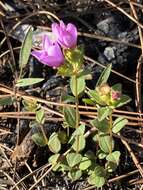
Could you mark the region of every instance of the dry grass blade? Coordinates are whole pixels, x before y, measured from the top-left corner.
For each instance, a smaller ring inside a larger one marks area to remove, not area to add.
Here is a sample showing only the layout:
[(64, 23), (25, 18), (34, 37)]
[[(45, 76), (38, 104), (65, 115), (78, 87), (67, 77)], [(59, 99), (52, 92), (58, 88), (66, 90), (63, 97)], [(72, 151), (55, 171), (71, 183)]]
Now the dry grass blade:
[(143, 169), (135, 155), (132, 150), (128, 143), (123, 139), (121, 139), (122, 142), (125, 146), (129, 152), (135, 165), (138, 169), (142, 177), (143, 177)]
[[(136, 83), (135, 80), (132, 79), (123, 75), (120, 73), (112, 69), (111, 72), (112, 72), (117, 75), (133, 83)], [(105, 68), (107, 67), (98, 62), (86, 56), (84, 56), (85, 60), (86, 60), (95, 64), (101, 67), (101, 68)]]
[(141, 28), (143, 29), (143, 25), (140, 23), (134, 18), (120, 7), (113, 3), (112, 1), (108, 0), (103, 0), (106, 2), (116, 9), (123, 13), (125, 15), (131, 20), (135, 23)]

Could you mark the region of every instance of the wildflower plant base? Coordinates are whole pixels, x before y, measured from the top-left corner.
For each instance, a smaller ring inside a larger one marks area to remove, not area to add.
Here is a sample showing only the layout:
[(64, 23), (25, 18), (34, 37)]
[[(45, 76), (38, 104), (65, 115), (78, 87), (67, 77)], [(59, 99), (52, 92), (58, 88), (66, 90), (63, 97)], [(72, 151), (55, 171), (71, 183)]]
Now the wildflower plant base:
[[(61, 114), (63, 114), (63, 119), (62, 128), (50, 135), (45, 133), (43, 127), (45, 120), (45, 112), (41, 105), (36, 102), (27, 100), (22, 100), (26, 110), (34, 112), (36, 115), (35, 121), (30, 122), (29, 126), (38, 129), (32, 136), (33, 141), (39, 146), (48, 148), (51, 153), (47, 159), (49, 163), (50, 167), (49, 171), (60, 172), (66, 173), (68, 177), (73, 181), (85, 178), (88, 182), (88, 183), (97, 187), (102, 187), (110, 176), (117, 168), (120, 162), (120, 157), (121, 155), (120, 150), (116, 150), (115, 147), (116, 142), (113, 135), (120, 133), (120, 130), (129, 122), (123, 117), (112, 118), (114, 109), (121, 107), (128, 103), (132, 99), (122, 93), (122, 87), (120, 83), (109, 87), (108, 80), (111, 70), (111, 65), (109, 64), (104, 70), (96, 83), (95, 89), (89, 89), (86, 85), (86, 80), (91, 79), (91, 71), (86, 69), (84, 65), (84, 50), (83, 46), (77, 44), (77, 29), (75, 25), (70, 23), (66, 25), (62, 20), (58, 23), (52, 23), (52, 31), (51, 35), (55, 35), (55, 38), (51, 38), (45, 34), (42, 40), (42, 44), (41, 49), (36, 49), (35, 46), (31, 54), (36, 59), (43, 64), (58, 70), (56, 74), (69, 79), (70, 92), (66, 94), (61, 94), (62, 103), (65, 103), (65, 106), (61, 107)], [(16, 85), (18, 88), (34, 84), (42, 81), (44, 79), (38, 78), (23, 78), (23, 70), (28, 60), (30, 53), (32, 46), (32, 36), (33, 30), (30, 28), (26, 36), (20, 53), (21, 73)], [(97, 112), (97, 116), (95, 118), (91, 119), (89, 123), (85, 123), (79, 109), (79, 100), (86, 104), (94, 107)], [(87, 144), (89, 138), (95, 146), (94, 150), (88, 149)]]

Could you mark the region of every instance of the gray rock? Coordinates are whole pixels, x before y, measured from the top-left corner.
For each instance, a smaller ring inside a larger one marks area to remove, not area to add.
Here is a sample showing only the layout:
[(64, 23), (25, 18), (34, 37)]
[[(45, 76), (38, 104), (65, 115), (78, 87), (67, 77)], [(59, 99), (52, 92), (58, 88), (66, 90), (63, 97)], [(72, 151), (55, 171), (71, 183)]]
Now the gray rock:
[(118, 27), (118, 25), (114, 18), (115, 17), (108, 17), (107, 19), (100, 21), (97, 25), (97, 29), (107, 35), (111, 37), (111, 36), (115, 37), (116, 36), (120, 33), (120, 31)]
[(105, 57), (109, 60), (107, 61), (110, 61), (115, 58), (115, 47), (106, 47), (104, 51), (104, 53)]

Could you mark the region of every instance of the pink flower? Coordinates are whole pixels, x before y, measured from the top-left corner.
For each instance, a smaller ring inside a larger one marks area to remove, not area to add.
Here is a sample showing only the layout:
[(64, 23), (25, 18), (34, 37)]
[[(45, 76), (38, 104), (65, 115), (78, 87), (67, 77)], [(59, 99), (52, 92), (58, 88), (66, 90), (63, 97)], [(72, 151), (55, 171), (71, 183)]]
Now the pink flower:
[(36, 50), (31, 52), (33, 53), (30, 53), (42, 63), (51, 67), (58, 67), (63, 64), (64, 60), (64, 56), (63, 55), (60, 47), (57, 42), (53, 42), (49, 40), (48, 36), (45, 35), (43, 39), (43, 45), (42, 43), (43, 48), (40, 50)]
[(111, 91), (111, 94), (112, 100), (120, 100), (121, 96), (121, 92), (119, 91)]
[(63, 21), (59, 21), (61, 22), (59, 24), (55, 23), (52, 24), (52, 31), (55, 35), (59, 44), (63, 47), (66, 48), (72, 48), (76, 47), (77, 41), (77, 28), (75, 27), (76, 26), (70, 23), (66, 25), (65, 25)]

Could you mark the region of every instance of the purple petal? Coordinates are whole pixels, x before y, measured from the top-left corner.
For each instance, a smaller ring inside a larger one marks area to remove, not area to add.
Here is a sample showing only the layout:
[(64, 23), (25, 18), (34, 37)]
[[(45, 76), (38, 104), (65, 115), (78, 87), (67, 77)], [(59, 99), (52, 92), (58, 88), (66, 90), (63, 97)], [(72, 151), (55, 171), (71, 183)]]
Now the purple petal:
[(62, 20), (60, 22), (60, 27), (63, 31), (66, 30), (66, 26)]
[(57, 23), (53, 23), (51, 27), (52, 27), (52, 31), (55, 35), (57, 39), (60, 38), (61, 35), (60, 34), (61, 32), (60, 27)]
[(63, 56), (60, 46), (59, 47), (58, 43), (55, 43), (53, 46), (49, 47), (48, 52), (48, 56), (60, 57), (64, 57)]
[(49, 48), (52, 44), (50, 40), (47, 35), (44, 35), (43, 40), (43, 49), (46, 51), (48, 51)]
[(63, 45), (67, 48), (71, 48), (75, 46), (75, 41), (74, 43), (73, 39), (71, 35), (65, 35), (63, 38), (63, 43), (64, 41)]
[(73, 37), (75, 42), (76, 40), (77, 42), (77, 34), (78, 36), (77, 32), (77, 28), (75, 27), (76, 26), (70, 23), (67, 25), (66, 31), (69, 32)]
[(57, 67), (61, 65), (61, 63), (62, 65), (64, 61), (64, 57), (60, 48), (58, 44), (57, 43), (53, 45), (48, 48), (48, 51), (43, 50), (33, 51), (31, 54), (36, 58), (42, 63), (51, 67)]
[(43, 50), (34, 50), (36, 51), (32, 51), (31, 53), (34, 57), (40, 61), (41, 61), (42, 58), (47, 55), (45, 51)]
[(58, 67), (63, 64), (63, 62), (64, 60), (57, 57), (56, 59), (56, 57), (48, 56), (47, 58), (43, 58), (43, 64), (45, 64), (51, 67)]

